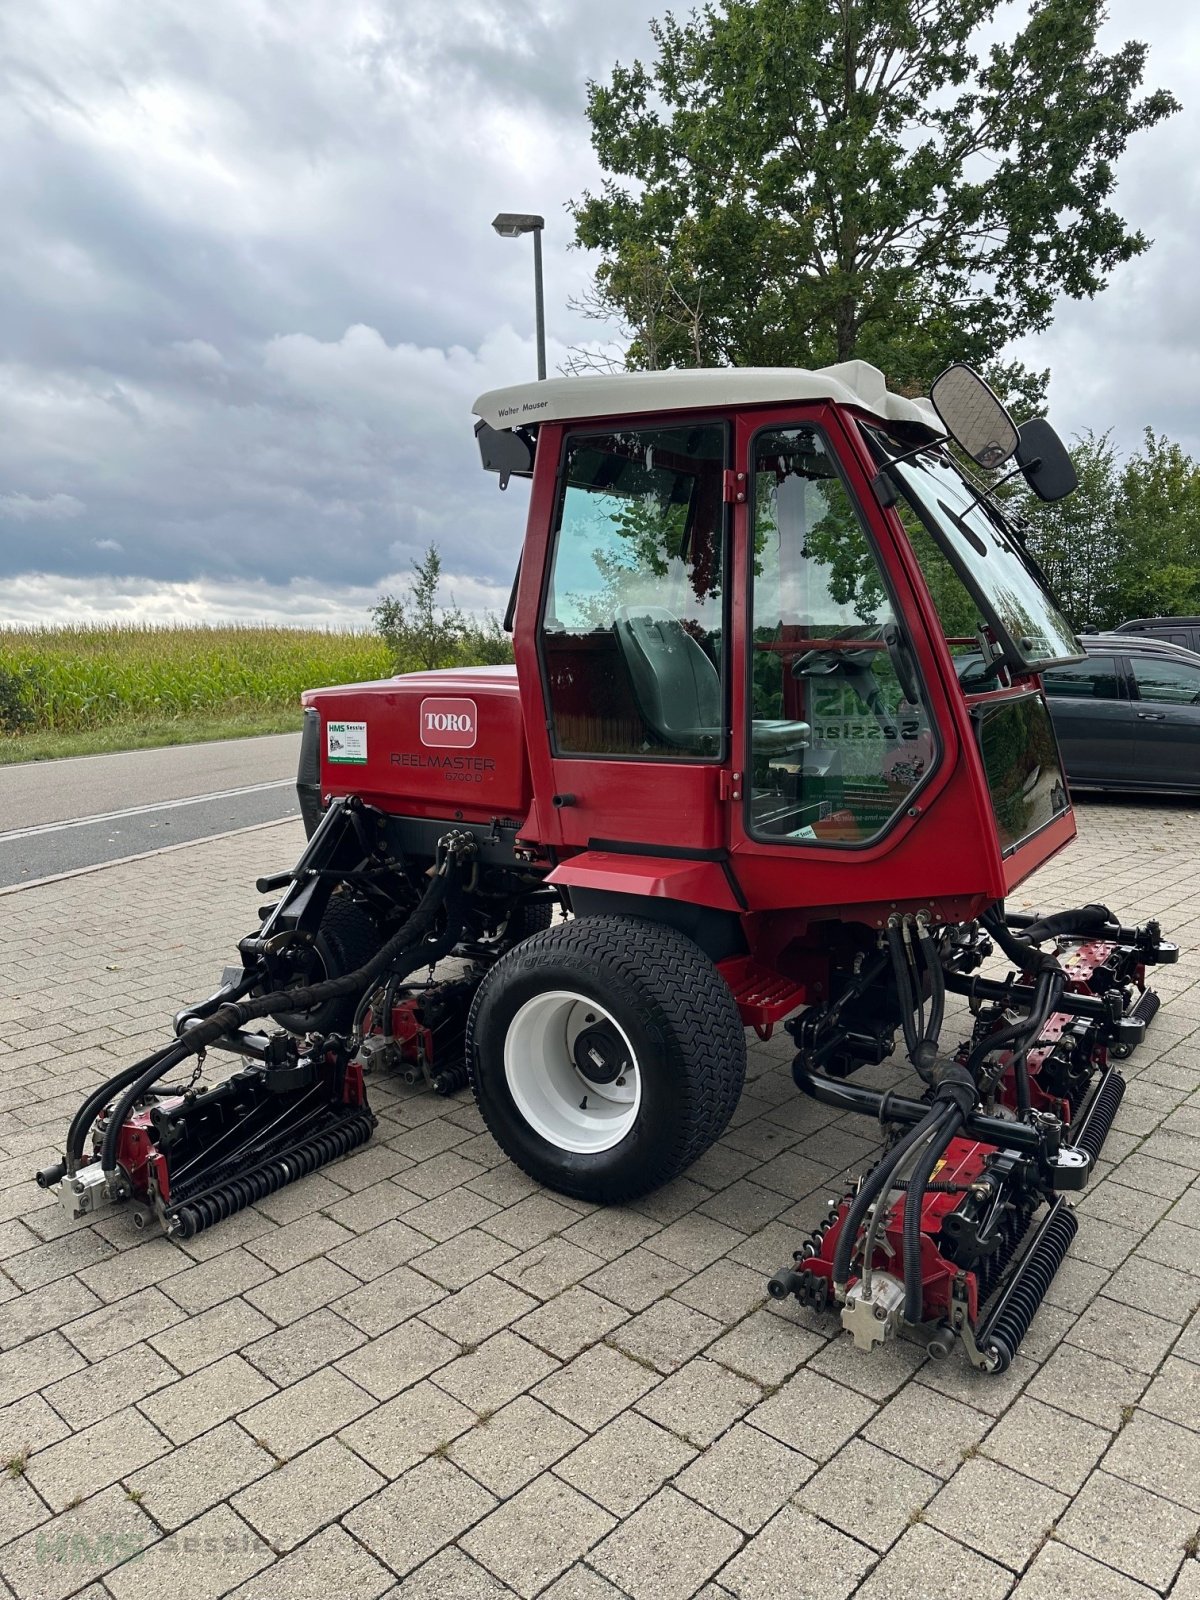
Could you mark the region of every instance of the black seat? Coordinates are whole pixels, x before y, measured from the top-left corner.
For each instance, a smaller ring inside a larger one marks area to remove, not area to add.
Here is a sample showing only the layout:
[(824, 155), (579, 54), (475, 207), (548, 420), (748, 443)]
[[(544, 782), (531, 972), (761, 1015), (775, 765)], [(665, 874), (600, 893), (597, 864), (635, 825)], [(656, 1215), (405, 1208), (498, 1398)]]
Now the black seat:
[[(651, 730), (667, 745), (699, 754), (715, 754), (720, 748), (722, 733), (722, 698), (719, 672), (698, 642), (668, 609), (655, 606), (620, 607), (614, 616), (613, 628), (640, 713)], [(812, 729), (804, 722), (763, 720), (754, 722), (755, 753), (775, 754), (807, 748)]]

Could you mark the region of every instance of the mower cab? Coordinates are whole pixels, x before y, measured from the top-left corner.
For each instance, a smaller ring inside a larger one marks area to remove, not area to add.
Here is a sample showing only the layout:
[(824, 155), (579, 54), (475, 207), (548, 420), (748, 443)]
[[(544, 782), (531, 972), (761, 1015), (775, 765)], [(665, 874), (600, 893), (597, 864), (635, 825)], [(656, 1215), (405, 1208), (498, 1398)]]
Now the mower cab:
[[(1095, 904), (1042, 919), (1005, 914), (1005, 897), (1074, 836), (1073, 812), (1038, 674), (1081, 654), (991, 476), (1007, 466), (1044, 499), (1073, 487), (1069, 458), (1044, 420), (1018, 428), (976, 373), (954, 366), (936, 383), (932, 403), (891, 394), (876, 369), (856, 361), (813, 372), (765, 369), (660, 372), (539, 382), (485, 395), (475, 405), (484, 466), (532, 480), (528, 523), (511, 613), (516, 668), (431, 672), (307, 694), (299, 785), (310, 843), (294, 870), (259, 887), (278, 894), (219, 993), (177, 1018), (173, 1043), (97, 1089), (73, 1121), (63, 1162), (41, 1174), (77, 1216), (125, 1198), (185, 1237), (371, 1136), (366, 1078), (388, 1069), (447, 1093), (470, 1083), (487, 1126), (513, 1161), (548, 1187), (597, 1203), (630, 1201), (683, 1172), (728, 1125), (745, 1081), (745, 1027), (794, 1035), (796, 1086), (833, 1116), (861, 1112), (882, 1126), (885, 1150), (769, 1284), (772, 1295), (837, 1307), (860, 1347), (902, 1332), (944, 1355), (960, 1337), (975, 1364), (993, 1372), (1009, 1364), (1077, 1226), (1068, 1197), (1084, 1185), (1124, 1092), (1114, 1061), (1135, 1046), (1157, 1007), (1145, 970), (1178, 955), (1154, 924), (1132, 929)], [(222, 1084), (162, 1087), (166, 1073), (212, 1047), (243, 1058)], [(971, 999), (972, 1038), (949, 1046), (941, 1040), (948, 992)], [(861, 1068), (874, 1084), (899, 1044), (905, 1059), (888, 1089), (851, 1082)], [(1004, 980), (979, 974), (997, 945), (1013, 969)], [(969, 651), (977, 663), (965, 688), (954, 658)]]

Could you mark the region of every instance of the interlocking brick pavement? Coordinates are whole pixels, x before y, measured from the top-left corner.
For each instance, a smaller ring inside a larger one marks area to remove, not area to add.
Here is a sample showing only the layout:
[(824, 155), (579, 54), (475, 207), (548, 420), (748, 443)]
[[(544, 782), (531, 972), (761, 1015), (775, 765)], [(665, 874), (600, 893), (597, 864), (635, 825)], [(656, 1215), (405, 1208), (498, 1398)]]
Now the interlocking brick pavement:
[(605, 1211), (541, 1192), (499, 1155), (467, 1094), (448, 1102), (376, 1081), (369, 1092), (381, 1124), (372, 1145), (183, 1246), (141, 1236), (122, 1212), (73, 1230), (28, 1175), (51, 1156), (85, 1087), (159, 1042), (172, 1011), (209, 990), (255, 912), (254, 876), (288, 867), (301, 844), (296, 826), (272, 827), (0, 897), (0, 1463), (0, 1598), (131, 1600), (172, 1589), (189, 1600), (325, 1600), (332, 1591), (385, 1600), (642, 1600), (1014, 1596), (1014, 1600), (1200, 1598), (1200, 826), (1187, 806), (1090, 804), (1080, 808), (1081, 840), (1018, 893), (1016, 904), (1051, 908), (1100, 898), (1131, 922), (1157, 915), (1186, 953), (1154, 979), (1166, 1002), (1140, 1052), (1101, 1167), (1080, 1207), (1081, 1230), (1012, 1371), (993, 1380), (899, 1343), (862, 1357), (829, 1319), (765, 1301), (764, 1286), (870, 1146), (869, 1130), (794, 1093), (786, 1037), (751, 1045), (749, 1083), (728, 1134), (686, 1177), (635, 1206)]

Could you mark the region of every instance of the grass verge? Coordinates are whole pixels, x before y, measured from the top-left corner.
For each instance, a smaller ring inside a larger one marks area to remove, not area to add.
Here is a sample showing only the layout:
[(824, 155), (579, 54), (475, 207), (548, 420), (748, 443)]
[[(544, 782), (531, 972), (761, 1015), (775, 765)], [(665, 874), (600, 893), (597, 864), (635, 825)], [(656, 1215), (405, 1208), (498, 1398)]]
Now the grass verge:
[(0, 767), (17, 763), (204, 742), (300, 730), (301, 712), (299, 705), (287, 710), (267, 708), (235, 715), (196, 716), (167, 720), (130, 720), (72, 733), (45, 731), (0, 737)]

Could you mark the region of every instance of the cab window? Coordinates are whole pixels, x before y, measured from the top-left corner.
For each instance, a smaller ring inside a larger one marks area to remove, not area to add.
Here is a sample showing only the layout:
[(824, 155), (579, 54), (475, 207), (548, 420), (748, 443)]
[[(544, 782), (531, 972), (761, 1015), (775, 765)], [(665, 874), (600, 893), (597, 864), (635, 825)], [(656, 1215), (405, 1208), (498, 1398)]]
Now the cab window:
[(638, 430), (569, 436), (565, 445), (553, 558), (543, 612), (540, 642), (554, 746), (558, 754), (634, 757), (662, 760), (719, 760), (724, 750), (723, 495), (727, 429), (716, 423), (687, 428)]
[(750, 832), (759, 837), (803, 843), (864, 844), (886, 830), (936, 761), (936, 747), (911, 650), (903, 636), (877, 558), (827, 442), (815, 427), (792, 427), (759, 433), (753, 445), (750, 787), (748, 799)]

